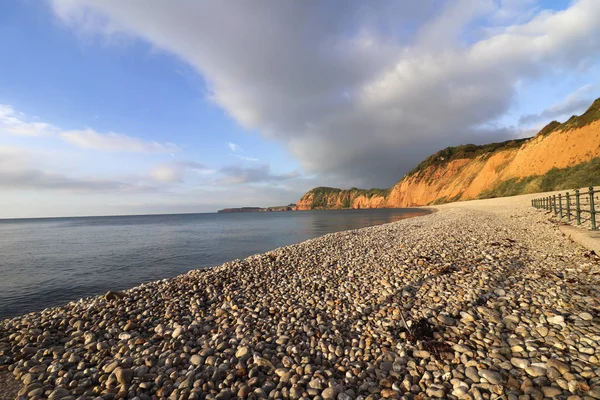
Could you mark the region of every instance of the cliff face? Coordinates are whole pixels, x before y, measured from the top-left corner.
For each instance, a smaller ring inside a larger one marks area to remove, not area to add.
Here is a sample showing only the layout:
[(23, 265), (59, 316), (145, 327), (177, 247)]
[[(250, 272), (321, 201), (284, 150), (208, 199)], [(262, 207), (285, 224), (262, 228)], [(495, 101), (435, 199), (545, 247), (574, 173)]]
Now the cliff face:
[(343, 190), (335, 188), (321, 187), (313, 189), (305, 194), (297, 203), (296, 210), (327, 209), (364, 208), (382, 208), (386, 207), (386, 199), (389, 193), (390, 189), (374, 189), (366, 190), (354, 188), (347, 190)]
[[(344, 190), (327, 188), (326, 201), (322, 201), (324, 195), (317, 188), (305, 194), (298, 203), (298, 209), (302, 210), (320, 208), (369, 208), (418, 206), (494, 196), (497, 189), (512, 182), (514, 187), (507, 194), (541, 191), (540, 182), (544, 182), (544, 177), (557, 169), (563, 172), (600, 157), (600, 100), (598, 98), (586, 112), (580, 116), (574, 116), (563, 124), (553, 121), (532, 138), (480, 146), (468, 145), (445, 149), (429, 157), (397, 183), (391, 190), (363, 191), (359, 189)], [(590, 175), (587, 179), (596, 179)]]

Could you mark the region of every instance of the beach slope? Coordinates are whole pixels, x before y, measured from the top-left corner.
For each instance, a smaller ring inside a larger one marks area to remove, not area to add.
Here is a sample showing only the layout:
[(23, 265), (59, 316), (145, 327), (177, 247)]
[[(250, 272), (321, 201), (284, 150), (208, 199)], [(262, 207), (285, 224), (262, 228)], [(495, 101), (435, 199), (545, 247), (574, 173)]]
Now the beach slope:
[(105, 297), (93, 298), (0, 322), (0, 362), (23, 381), (30, 398), (172, 398), (321, 398), (325, 399), (384, 398), (430, 398), (505, 399), (557, 397), (600, 398), (600, 265), (597, 257), (566, 238), (544, 212), (529, 207), (530, 196), (450, 204), (439, 207), (438, 212), (385, 225), (332, 234), (213, 268), (193, 271), (172, 279), (149, 283)]

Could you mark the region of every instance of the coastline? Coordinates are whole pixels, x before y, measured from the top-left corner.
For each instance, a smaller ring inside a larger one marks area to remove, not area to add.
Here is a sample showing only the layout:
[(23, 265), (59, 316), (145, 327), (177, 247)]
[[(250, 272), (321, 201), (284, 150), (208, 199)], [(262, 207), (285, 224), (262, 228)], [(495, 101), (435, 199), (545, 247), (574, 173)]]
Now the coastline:
[[(31, 391), (43, 397), (95, 396), (197, 398), (210, 394), (217, 398), (243, 397), (336, 398), (429, 398), (478, 398), (485, 392), (492, 398), (527, 396), (600, 396), (600, 353), (600, 267), (577, 245), (566, 240), (555, 225), (520, 197), (428, 206), (429, 214), (388, 224), (330, 234), (204, 270), (194, 270), (171, 279), (152, 282), (126, 290), (123, 298), (95, 297), (0, 322), (0, 365), (10, 365)], [(58, 376), (57, 363), (72, 374), (68, 380)], [(58, 346), (65, 349), (47, 353)], [(28, 359), (27, 367), (18, 358)]]

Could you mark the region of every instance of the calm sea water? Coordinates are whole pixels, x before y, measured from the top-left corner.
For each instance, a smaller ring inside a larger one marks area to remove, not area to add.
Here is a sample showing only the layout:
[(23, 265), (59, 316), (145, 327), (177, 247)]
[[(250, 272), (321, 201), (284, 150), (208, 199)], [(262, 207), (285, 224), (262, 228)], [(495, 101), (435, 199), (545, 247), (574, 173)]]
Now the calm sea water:
[(396, 221), (423, 212), (417, 209), (379, 209), (375, 210), (345, 210), (261, 213), (162, 215), (0, 220), (0, 319), (50, 307), (83, 297), (101, 294), (107, 291), (128, 288), (144, 282), (175, 276), (193, 269), (208, 267), (337, 231), (353, 229)]

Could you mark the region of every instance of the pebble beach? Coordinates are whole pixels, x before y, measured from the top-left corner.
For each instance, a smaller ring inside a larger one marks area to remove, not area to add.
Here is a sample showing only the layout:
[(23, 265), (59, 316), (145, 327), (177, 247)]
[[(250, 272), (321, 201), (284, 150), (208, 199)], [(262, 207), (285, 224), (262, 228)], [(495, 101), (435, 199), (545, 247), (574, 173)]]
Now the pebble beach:
[(328, 235), (208, 269), (195, 270), (171, 279), (152, 282), (121, 292), (116, 291), (0, 322), (0, 393), (11, 386), (21, 399), (234, 399), (475, 399), (600, 399), (600, 258), (562, 235), (549, 213), (532, 208), (525, 197), (451, 204), (438, 207), (438, 212), (389, 224)]

